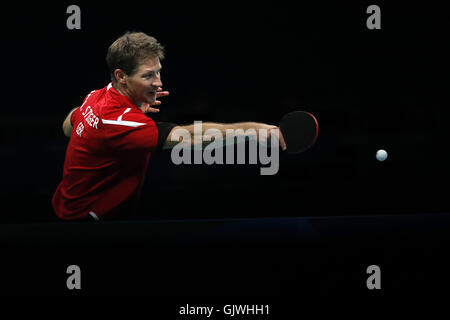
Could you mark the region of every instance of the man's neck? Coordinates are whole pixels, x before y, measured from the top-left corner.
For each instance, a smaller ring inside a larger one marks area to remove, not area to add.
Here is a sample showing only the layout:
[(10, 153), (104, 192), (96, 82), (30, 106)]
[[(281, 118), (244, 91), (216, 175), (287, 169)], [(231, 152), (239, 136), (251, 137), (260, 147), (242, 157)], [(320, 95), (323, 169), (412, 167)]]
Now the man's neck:
[(136, 105), (139, 107), (142, 104), (133, 100), (128, 93), (126, 89), (121, 86), (117, 83), (113, 81), (113, 88), (120, 94), (126, 97)]

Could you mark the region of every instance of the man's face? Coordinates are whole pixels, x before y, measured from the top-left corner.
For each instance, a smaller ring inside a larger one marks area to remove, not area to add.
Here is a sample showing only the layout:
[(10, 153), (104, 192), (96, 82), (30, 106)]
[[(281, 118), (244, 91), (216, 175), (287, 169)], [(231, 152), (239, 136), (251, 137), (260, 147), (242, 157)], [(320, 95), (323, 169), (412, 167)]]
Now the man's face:
[(158, 88), (162, 87), (160, 72), (162, 67), (159, 58), (150, 58), (141, 62), (137, 70), (133, 74), (128, 76), (126, 82), (127, 93), (134, 102), (138, 104), (143, 102), (151, 104), (156, 101), (156, 92)]

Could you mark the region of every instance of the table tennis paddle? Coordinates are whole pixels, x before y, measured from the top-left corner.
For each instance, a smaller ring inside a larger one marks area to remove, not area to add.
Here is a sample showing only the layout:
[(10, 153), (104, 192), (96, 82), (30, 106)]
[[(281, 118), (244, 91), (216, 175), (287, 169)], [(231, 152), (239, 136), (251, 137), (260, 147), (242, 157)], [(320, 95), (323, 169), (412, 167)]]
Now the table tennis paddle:
[(319, 129), (317, 120), (311, 113), (303, 111), (296, 111), (285, 114), (280, 121), (279, 126), (287, 147), (286, 152), (290, 154), (297, 154), (305, 151), (313, 145), (317, 139)]

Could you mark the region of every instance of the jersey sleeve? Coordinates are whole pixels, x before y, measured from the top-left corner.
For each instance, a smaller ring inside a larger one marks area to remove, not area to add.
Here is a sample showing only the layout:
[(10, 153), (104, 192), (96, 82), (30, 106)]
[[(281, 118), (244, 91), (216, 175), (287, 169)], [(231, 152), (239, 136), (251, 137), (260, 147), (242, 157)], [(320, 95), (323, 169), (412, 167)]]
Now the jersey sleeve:
[(71, 125), (74, 126), (74, 124), (79, 116), (80, 114), (80, 107), (78, 107), (72, 112), (71, 117)]
[(82, 108), (87, 102), (90, 97), (94, 95), (92, 94), (97, 91), (95, 90), (93, 90), (85, 97), (82, 104), (75, 109), (71, 116), (71, 123), (73, 127), (75, 123), (80, 121), (77, 121), (80, 117), (82, 110)]
[(157, 149), (158, 151), (162, 149), (164, 145), (171, 130), (177, 125), (173, 123), (163, 122), (157, 122), (156, 125), (158, 129), (158, 136)]
[(156, 124), (152, 119), (147, 117), (139, 110), (133, 110), (114, 120), (110, 120), (102, 119), (105, 138), (110, 147), (117, 151), (123, 151), (140, 149), (143, 150), (156, 151), (158, 146), (158, 128)]

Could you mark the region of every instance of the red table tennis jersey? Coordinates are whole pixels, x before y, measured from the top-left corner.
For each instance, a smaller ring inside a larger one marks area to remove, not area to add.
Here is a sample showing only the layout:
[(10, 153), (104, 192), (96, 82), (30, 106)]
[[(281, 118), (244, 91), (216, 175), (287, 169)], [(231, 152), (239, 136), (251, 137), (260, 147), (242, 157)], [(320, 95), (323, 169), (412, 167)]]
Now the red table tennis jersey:
[(82, 105), (74, 111), (71, 118), (73, 129), (66, 152), (62, 179), (52, 199), (52, 205), (57, 216), (62, 219), (69, 220), (84, 218), (89, 214), (96, 219), (106, 219), (115, 217), (118, 213), (134, 208), (141, 192), (150, 156), (156, 150), (158, 141), (158, 128), (154, 121), (146, 116), (132, 101), (115, 90), (111, 83), (104, 88), (92, 91), (85, 99)]

